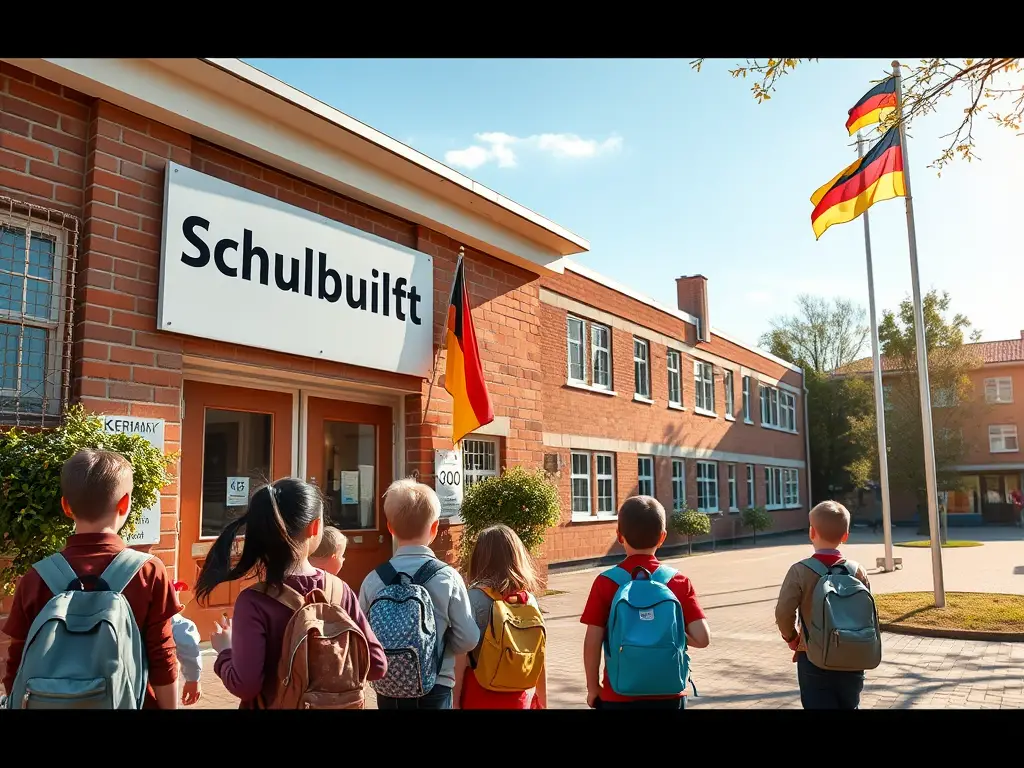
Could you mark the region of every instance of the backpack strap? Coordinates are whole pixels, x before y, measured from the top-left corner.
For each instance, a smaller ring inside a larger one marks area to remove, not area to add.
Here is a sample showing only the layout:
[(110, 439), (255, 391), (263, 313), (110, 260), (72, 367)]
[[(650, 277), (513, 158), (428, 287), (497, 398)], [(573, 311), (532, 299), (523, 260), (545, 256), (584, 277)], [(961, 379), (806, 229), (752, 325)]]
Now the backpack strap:
[(58, 552), (34, 564), (33, 567), (54, 596), (58, 595), (68, 590), (71, 585), (80, 579), (62, 554)]
[(830, 569), (817, 559), (813, 557), (800, 561), (800, 564), (810, 569), (820, 577), (825, 577), (830, 573)]
[(395, 583), (399, 577), (397, 570), (391, 565), (390, 560), (377, 568), (374, 571), (382, 581), (382, 585), (385, 587), (389, 586)]
[(845, 559), (835, 565), (839, 565), (844, 566), (851, 577), (857, 578), (857, 574), (860, 569), (860, 565), (856, 562)]
[(667, 585), (669, 581), (677, 575), (678, 571), (668, 566), (662, 564), (651, 574), (650, 579), (652, 581)]
[(629, 583), (632, 579), (632, 575), (619, 566), (615, 566), (601, 574), (615, 583), (620, 588)]
[(111, 592), (121, 593), (145, 564), (151, 559), (152, 555), (134, 550), (127, 547), (120, 551), (99, 577)]
[(443, 569), (448, 567), (448, 564), (436, 558), (432, 558), (423, 564), (416, 572), (412, 579), (412, 583), (417, 585), (424, 586)]
[(344, 594), (343, 583), (341, 579), (330, 573), (324, 572), (325, 582), (324, 594), (329, 604), (340, 607), (343, 594)]
[(269, 585), (265, 582), (260, 582), (248, 588), (260, 593), (264, 594), (280, 603), (294, 612), (300, 610), (305, 604), (305, 597), (296, 590), (286, 584), (282, 584), (280, 589), (276, 590), (272, 593)]

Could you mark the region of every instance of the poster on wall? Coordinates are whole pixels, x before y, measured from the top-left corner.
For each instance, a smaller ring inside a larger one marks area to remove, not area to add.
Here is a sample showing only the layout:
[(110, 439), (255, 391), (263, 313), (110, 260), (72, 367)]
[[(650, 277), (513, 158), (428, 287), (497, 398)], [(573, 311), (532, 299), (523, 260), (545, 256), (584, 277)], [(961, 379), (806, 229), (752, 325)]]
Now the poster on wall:
[[(105, 433), (122, 433), (140, 435), (160, 451), (164, 452), (164, 431), (165, 423), (163, 419), (144, 418), (124, 416), (110, 416), (102, 416)], [(152, 507), (143, 511), (141, 519), (132, 535), (125, 540), (131, 546), (150, 545), (159, 543), (160, 537), (160, 495), (158, 491), (156, 502)]]
[(225, 505), (228, 507), (233, 507), (246, 506), (249, 501), (249, 477), (236, 476), (227, 478), (226, 500)]
[(441, 506), (441, 517), (447, 519), (453, 523), (461, 523), (461, 508), (463, 497), (463, 468), (461, 451), (457, 449), (453, 450), (436, 449), (435, 454), (435, 490), (439, 498)]
[(342, 471), (341, 475), (340, 492), (342, 505), (350, 505), (357, 504), (359, 500), (359, 484), (360, 475), (358, 471)]

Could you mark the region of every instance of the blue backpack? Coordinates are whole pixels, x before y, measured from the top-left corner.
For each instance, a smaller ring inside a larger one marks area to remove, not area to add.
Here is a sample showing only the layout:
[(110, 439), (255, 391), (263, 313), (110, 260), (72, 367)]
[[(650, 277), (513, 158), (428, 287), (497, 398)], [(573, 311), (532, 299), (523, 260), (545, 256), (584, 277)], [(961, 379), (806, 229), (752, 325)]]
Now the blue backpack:
[(448, 564), (432, 558), (422, 565), (411, 580), (407, 574), (398, 572), (389, 561), (375, 570), (385, 587), (371, 601), (367, 612), (367, 621), (384, 649), (388, 666), (385, 676), (381, 679), (370, 683), (377, 694), (393, 698), (418, 698), (428, 693), (435, 686), (445, 647), (438, 642), (433, 604), (425, 585)]
[(601, 574), (619, 585), (612, 604), (605, 637), (604, 653), (609, 683), (615, 694), (632, 697), (657, 696), (673, 696), (683, 694), (689, 679), (689, 666), (684, 620), (681, 604), (667, 584), (678, 572), (662, 564), (653, 574), (642, 568), (635, 569), (632, 574), (617, 566)]

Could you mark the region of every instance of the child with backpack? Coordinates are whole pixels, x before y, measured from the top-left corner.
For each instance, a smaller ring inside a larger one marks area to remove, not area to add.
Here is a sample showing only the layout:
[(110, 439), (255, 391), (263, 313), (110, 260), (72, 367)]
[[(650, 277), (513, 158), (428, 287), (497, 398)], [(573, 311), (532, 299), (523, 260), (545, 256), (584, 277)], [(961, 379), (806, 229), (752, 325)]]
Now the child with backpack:
[(178, 666), (171, 620), (182, 608), (160, 559), (128, 548), (118, 534), (130, 514), (133, 473), (130, 463), (121, 455), (109, 451), (81, 450), (64, 463), (61, 473), (61, 504), (64, 514), (75, 522), (75, 533), (69, 537), (63, 550), (35, 564), (19, 581), (4, 632), (11, 638), (3, 685), (9, 695), (5, 706), (24, 709), (101, 709), (176, 708)]
[[(172, 617), (172, 629), (178, 660), (181, 667), (181, 675), (184, 680), (181, 695), (181, 704), (187, 706), (197, 703), (201, 698), (201, 681), (202, 665), (200, 644), (201, 640), (196, 624), (179, 613)], [(188, 590), (188, 585), (181, 581), (174, 581), (173, 586), (176, 593)]]
[[(222, 618), (214, 628), (210, 644), (218, 654), (213, 669), (230, 693), (240, 698), (242, 709), (362, 709), (364, 682), (381, 678), (387, 670), (387, 659), (352, 590), (336, 576), (310, 566), (309, 555), (318, 548), (323, 532), (323, 503), (319, 489), (297, 478), (286, 478), (258, 489), (253, 495), (243, 516), (228, 524), (209, 551), (196, 587), (196, 599), (203, 604), (218, 585), (256, 573), (261, 581), (238, 594), (232, 619)], [(244, 544), (237, 565), (231, 565), (232, 544), (244, 528)]]
[(479, 532), (469, 563), (469, 600), (482, 638), (474, 650), (456, 657), (455, 671), (454, 706), (460, 709), (546, 709), (546, 632), (542, 615), (535, 596), (539, 586), (533, 561), (521, 540), (511, 528), (498, 524)]
[(784, 640), (794, 652), (803, 709), (828, 709), (849, 710), (858, 709), (866, 670), (875, 668), (881, 663), (881, 637), (876, 610), (866, 573), (858, 564), (843, 557), (838, 548), (849, 539), (850, 514), (844, 506), (834, 501), (825, 501), (815, 506), (809, 513), (809, 537), (815, 549), (813, 556), (792, 565), (782, 584), (776, 608), (776, 622)]
[[(591, 708), (612, 709), (685, 709), (686, 687), (690, 683), (688, 647), (703, 648), (710, 644), (711, 635), (709, 626), (690, 580), (677, 571), (659, 562), (655, 553), (666, 538), (666, 513), (661, 503), (651, 496), (633, 496), (624, 501), (618, 512), (617, 538), (628, 556), (620, 563), (596, 577), (580, 621), (587, 626), (583, 651), (587, 688), (587, 703)], [(604, 656), (604, 680), (599, 677), (602, 652)]]
[(367, 575), (360, 589), (359, 602), (384, 648), (388, 662), (387, 674), (371, 683), (377, 695), (377, 709), (452, 709), (455, 657), (476, 647), (481, 635), (472, 612), (465, 583), (457, 570), (437, 558), (429, 546), (437, 535), (441, 504), (433, 489), (410, 478), (393, 482), (384, 496), (384, 513), (397, 550), (391, 560)]

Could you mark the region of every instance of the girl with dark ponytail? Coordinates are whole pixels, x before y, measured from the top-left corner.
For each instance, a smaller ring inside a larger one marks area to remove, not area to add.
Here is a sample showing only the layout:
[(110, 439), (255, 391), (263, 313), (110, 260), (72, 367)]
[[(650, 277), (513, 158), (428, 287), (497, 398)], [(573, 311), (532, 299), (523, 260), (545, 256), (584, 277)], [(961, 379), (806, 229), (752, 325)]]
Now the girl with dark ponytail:
[[(303, 595), (325, 587), (325, 573), (309, 564), (308, 558), (318, 547), (323, 534), (323, 500), (318, 488), (296, 478), (286, 478), (264, 486), (253, 494), (245, 514), (227, 526), (209, 551), (196, 585), (196, 599), (204, 605), (217, 585), (253, 575), (266, 584), (267, 593), (251, 589), (242, 590), (235, 602), (233, 618), (223, 617), (214, 628), (210, 643), (218, 655), (213, 669), (229, 692), (241, 699), (241, 708), (254, 708), (261, 694), (265, 697), (276, 688), (276, 675), (285, 628), (292, 614), (290, 609), (270, 596), (286, 585)], [(348, 585), (344, 583), (340, 605), (359, 626), (368, 640), (370, 651), (370, 680), (380, 679), (386, 671), (386, 657), (358, 604), (358, 598)], [(231, 566), (231, 553), (236, 537), (244, 533), (243, 549), (238, 564)]]

